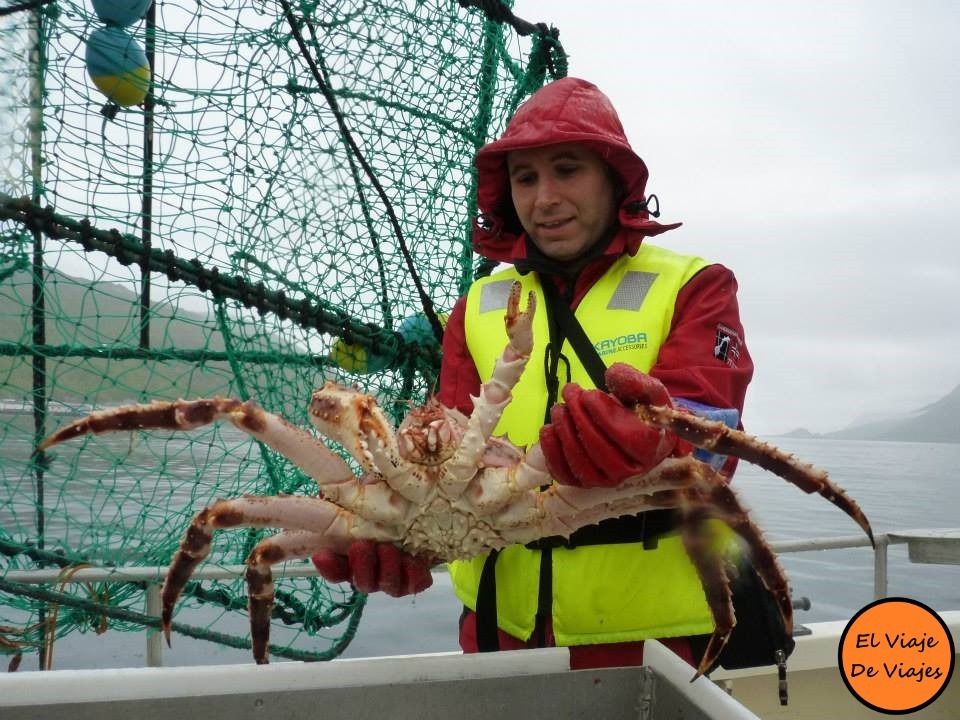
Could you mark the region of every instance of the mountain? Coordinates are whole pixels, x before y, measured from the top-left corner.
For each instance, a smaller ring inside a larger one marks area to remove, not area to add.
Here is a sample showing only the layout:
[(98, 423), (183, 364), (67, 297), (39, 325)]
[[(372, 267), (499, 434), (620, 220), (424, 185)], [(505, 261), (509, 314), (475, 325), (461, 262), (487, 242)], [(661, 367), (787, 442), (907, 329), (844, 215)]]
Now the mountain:
[(960, 443), (960, 385), (944, 397), (930, 404), (911, 412), (878, 420), (856, 423), (842, 430), (820, 434), (811, 432), (804, 428), (799, 428), (787, 433), (783, 437), (839, 439), (916, 442)]
[[(173, 399), (182, 396), (223, 393), (228, 387), (233, 374), (226, 362), (197, 363), (173, 358), (155, 361), (110, 356), (119, 349), (135, 349), (139, 342), (139, 302), (135, 293), (120, 284), (78, 279), (49, 268), (45, 279), (45, 302), (48, 314), (45, 343), (50, 346), (69, 346), (72, 351), (64, 356), (57, 354), (47, 360), (48, 390), (53, 398), (67, 403), (82, 400), (99, 402), (128, 401), (147, 397)], [(150, 341), (153, 349), (200, 350), (224, 351), (223, 339), (214, 322), (204, 314), (186, 309), (175, 300), (163, 298), (151, 304)], [(14, 272), (0, 283), (0, 342), (28, 346), (32, 344), (30, 311), (31, 275), (26, 272)], [(0, 400), (24, 400), (30, 396), (32, 387), (32, 368), (30, 356), (1, 354), (0, 359)], [(85, 349), (99, 351), (94, 354), (78, 352)]]
[(942, 398), (919, 409), (901, 416), (874, 422), (855, 425), (842, 430), (824, 434), (827, 438), (893, 441), (960, 443), (960, 385)]
[(822, 436), (805, 428), (798, 428), (783, 434), (779, 437), (798, 438), (817, 438)]

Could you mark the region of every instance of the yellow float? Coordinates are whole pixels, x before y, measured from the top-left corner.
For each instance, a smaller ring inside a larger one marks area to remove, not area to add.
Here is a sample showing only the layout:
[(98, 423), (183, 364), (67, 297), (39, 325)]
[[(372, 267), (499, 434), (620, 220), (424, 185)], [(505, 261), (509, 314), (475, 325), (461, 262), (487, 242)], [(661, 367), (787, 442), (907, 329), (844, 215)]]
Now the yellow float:
[[(336, 365), (349, 372), (365, 374), (379, 372), (387, 368), (390, 363), (389, 358), (354, 344), (350, 344), (341, 339), (337, 339), (330, 351), (330, 358)], [(397, 330), (407, 342), (424, 345), (437, 343), (431, 325), (423, 313), (405, 317), (400, 323)], [(441, 325), (445, 326), (448, 316), (444, 312), (438, 315)]]

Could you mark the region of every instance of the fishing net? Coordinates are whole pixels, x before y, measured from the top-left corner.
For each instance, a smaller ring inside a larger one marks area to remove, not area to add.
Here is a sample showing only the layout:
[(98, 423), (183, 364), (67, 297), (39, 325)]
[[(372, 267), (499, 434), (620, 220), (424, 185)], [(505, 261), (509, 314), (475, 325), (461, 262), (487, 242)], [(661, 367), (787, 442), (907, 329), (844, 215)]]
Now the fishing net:
[[(28, 584), (22, 571), (79, 567), (166, 566), (193, 514), (218, 497), (283, 493), (316, 494), (315, 483), (283, 459), (227, 424), (185, 433), (143, 432), (87, 437), (35, 454), (39, 441), (58, 427), (96, 408), (161, 399), (221, 395), (249, 398), (305, 427), (309, 392), (326, 379), (360, 385), (397, 420), (435, 385), (444, 315), (483, 267), (472, 258), (469, 239), (475, 192), (471, 161), (477, 148), (499, 132), (520, 101), (549, 78), (565, 75), (565, 57), (553, 28), (514, 17), (509, 3), (454, 0), (156, 0), (37, 0), (0, 7), (0, 136), (0, 149), (0, 654), (33, 651), (72, 631), (156, 627), (141, 584)], [(272, 634), (278, 656), (323, 659), (339, 655), (356, 630), (365, 597), (346, 587), (304, 578), (279, 581)], [(245, 614), (245, 588), (239, 579), (189, 584), (175, 631), (244, 647), (247, 630), (224, 635), (221, 615)], [(217, 534), (211, 563), (241, 564), (261, 531), (226, 531)]]

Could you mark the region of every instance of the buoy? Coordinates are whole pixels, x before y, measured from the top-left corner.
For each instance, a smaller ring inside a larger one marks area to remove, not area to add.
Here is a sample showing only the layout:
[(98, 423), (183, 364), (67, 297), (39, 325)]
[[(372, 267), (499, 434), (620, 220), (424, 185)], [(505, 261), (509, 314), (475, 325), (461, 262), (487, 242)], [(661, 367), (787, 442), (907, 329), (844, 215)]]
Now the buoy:
[(137, 22), (145, 15), (153, 0), (91, 0), (94, 10), (98, 18), (105, 23), (122, 27), (127, 27)]
[(331, 361), (346, 371), (361, 374), (375, 373), (384, 370), (388, 364), (387, 358), (374, 352), (368, 353), (366, 349), (360, 346), (346, 343), (343, 339), (338, 339), (331, 348), (330, 357)]
[(86, 51), (87, 70), (94, 84), (110, 100), (124, 107), (138, 105), (144, 101), (149, 87), (150, 71), (145, 52), (137, 40), (120, 27), (108, 26), (94, 31), (87, 40)]
[[(360, 346), (346, 343), (342, 338), (338, 338), (331, 348), (330, 355), (330, 360), (343, 369), (349, 372), (364, 374), (379, 372), (387, 368), (389, 364), (389, 359), (373, 351), (369, 351)], [(398, 331), (407, 342), (423, 345), (436, 344), (436, 340), (429, 321), (423, 313), (418, 313), (404, 318), (399, 324)], [(438, 316), (442, 325), (445, 326), (448, 315), (441, 312)]]
[[(399, 325), (398, 331), (408, 342), (420, 344), (436, 344), (436, 338), (431, 323), (423, 312), (404, 318)], [(437, 315), (442, 327), (445, 327), (447, 319), (447, 314), (441, 313)]]

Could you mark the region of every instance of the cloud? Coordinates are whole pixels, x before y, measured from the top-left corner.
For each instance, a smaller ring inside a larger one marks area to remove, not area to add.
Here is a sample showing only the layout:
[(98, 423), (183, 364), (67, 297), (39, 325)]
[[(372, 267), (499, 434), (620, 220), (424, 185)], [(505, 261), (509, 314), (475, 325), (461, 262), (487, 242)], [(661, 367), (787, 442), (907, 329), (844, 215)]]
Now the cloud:
[(569, 73), (592, 80), (613, 99), (634, 146), (652, 170), (649, 189), (659, 195), (664, 221), (682, 220), (685, 227), (657, 239), (662, 244), (724, 263), (737, 273), (746, 338), (757, 367), (744, 414), (750, 430), (763, 434), (781, 432), (803, 425), (816, 432), (841, 428), (862, 416), (910, 411), (943, 396), (960, 383), (960, 247), (956, 241), (956, 210), (960, 205), (960, 49), (954, 37), (960, 18), (960, 5), (945, 2), (905, 3), (887, 0), (838, 3), (698, 2), (588, 4), (517, 0), (515, 14), (529, 20), (554, 24), (570, 57)]

